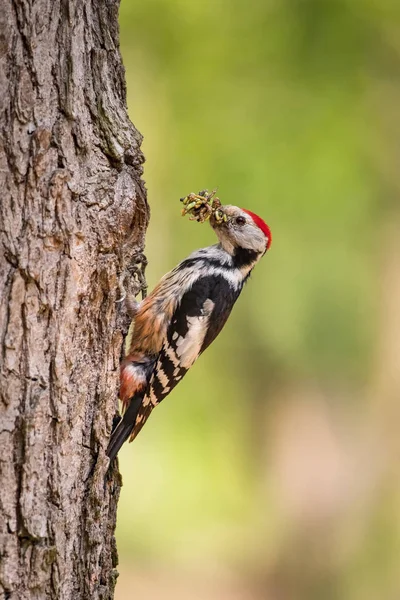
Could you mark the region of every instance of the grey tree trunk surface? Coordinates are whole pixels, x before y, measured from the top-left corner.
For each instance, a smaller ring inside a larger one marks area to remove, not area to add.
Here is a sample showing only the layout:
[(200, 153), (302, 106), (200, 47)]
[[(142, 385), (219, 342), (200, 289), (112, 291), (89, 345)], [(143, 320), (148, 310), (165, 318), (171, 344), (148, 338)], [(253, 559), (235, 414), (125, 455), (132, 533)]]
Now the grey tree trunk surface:
[(108, 461), (104, 454), (117, 404), (119, 362), (125, 326), (118, 283), (134, 254), (142, 250), (149, 215), (142, 179), (141, 135), (134, 128), (127, 115), (124, 71), (119, 51), (118, 0), (3, 0), (0, 17), (0, 411), (0, 597), (12, 600), (51, 599), (111, 599), (114, 594), (116, 557), (114, 534), (120, 480), (117, 472), (105, 476)]

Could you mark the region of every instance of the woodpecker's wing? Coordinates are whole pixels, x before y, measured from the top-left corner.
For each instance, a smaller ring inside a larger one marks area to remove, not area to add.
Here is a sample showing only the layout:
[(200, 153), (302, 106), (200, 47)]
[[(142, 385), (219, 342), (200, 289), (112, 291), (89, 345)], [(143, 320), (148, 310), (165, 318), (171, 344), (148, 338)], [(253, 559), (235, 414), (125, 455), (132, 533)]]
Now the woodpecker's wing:
[(198, 357), (211, 343), (222, 329), (242, 288), (241, 284), (233, 286), (229, 279), (222, 275), (214, 275), (200, 277), (183, 296), (172, 317), (165, 340), (154, 368), (147, 390), (137, 414), (136, 422), (131, 434), (130, 441), (134, 439), (141, 429), (155, 406), (164, 399), (183, 377)]

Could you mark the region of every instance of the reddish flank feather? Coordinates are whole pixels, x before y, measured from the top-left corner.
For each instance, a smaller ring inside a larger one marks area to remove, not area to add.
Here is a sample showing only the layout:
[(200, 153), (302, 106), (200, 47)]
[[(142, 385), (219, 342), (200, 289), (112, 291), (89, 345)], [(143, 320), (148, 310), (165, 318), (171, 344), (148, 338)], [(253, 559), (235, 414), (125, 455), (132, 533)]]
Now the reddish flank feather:
[(260, 228), (267, 238), (267, 243), (266, 250), (268, 250), (271, 245), (272, 240), (272, 236), (271, 231), (269, 227), (265, 222), (264, 220), (254, 213), (248, 210), (244, 209), (241, 209), (250, 216), (255, 224)]

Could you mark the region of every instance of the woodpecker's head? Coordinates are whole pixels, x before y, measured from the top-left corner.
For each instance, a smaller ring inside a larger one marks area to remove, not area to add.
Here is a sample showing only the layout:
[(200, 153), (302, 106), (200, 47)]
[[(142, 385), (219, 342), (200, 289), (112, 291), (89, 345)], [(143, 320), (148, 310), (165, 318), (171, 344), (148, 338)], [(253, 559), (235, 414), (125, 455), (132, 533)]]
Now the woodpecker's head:
[(252, 212), (230, 205), (225, 205), (218, 209), (218, 214), (211, 216), (210, 222), (224, 249), (231, 254), (235, 254), (239, 250), (245, 250), (255, 254), (260, 258), (270, 247), (272, 239), (270, 228), (262, 219)]

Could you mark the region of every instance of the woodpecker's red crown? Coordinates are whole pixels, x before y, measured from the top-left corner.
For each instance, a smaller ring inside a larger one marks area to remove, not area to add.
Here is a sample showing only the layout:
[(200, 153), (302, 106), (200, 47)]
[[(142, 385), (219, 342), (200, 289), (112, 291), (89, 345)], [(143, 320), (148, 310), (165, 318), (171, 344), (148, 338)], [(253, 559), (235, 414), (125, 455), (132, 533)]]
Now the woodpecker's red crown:
[(266, 236), (267, 240), (266, 251), (270, 248), (272, 241), (272, 236), (270, 228), (261, 217), (260, 217), (254, 213), (246, 209), (242, 209), (243, 211), (251, 217), (256, 226), (258, 226), (264, 234)]
[(210, 223), (216, 234), (224, 250), (230, 254), (234, 254), (239, 249), (250, 251), (256, 254), (261, 258), (270, 246), (271, 242), (271, 233), (269, 228), (261, 218), (251, 212), (232, 205), (223, 205), (218, 210), (218, 214), (211, 214)]

